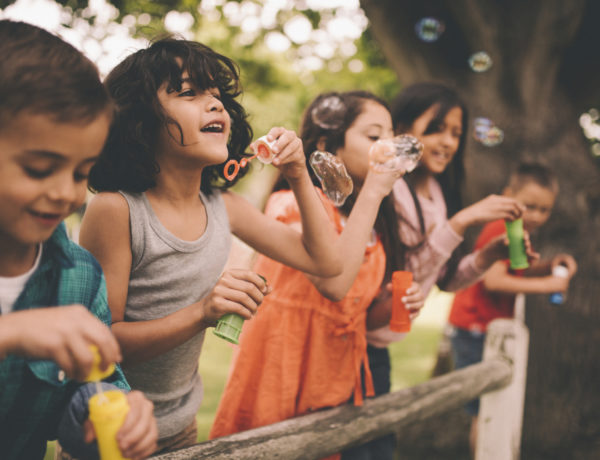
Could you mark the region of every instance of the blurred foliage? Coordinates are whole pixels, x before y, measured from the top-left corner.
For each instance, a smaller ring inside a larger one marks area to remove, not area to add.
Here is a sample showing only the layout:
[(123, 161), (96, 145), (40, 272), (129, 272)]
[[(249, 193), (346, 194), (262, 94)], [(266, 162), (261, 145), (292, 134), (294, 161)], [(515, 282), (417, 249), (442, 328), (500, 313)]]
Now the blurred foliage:
[[(342, 91), (356, 89), (368, 90), (389, 101), (399, 89), (396, 76), (386, 63), (378, 45), (373, 38), (368, 28), (354, 43), (357, 50), (354, 56), (343, 56), (338, 52), (330, 59), (325, 61), (322, 70), (299, 70), (295, 64), (298, 60), (300, 46), (292, 42), (291, 47), (283, 53), (277, 53), (268, 49), (263, 40), (266, 33), (273, 31), (283, 32), (283, 25), (289, 18), (300, 14), (305, 16), (316, 30), (322, 27), (323, 16), (333, 17), (336, 13), (334, 9), (313, 10), (303, 7), (303, 2), (294, 2), (295, 7), (278, 11), (276, 24), (271, 28), (258, 31), (251, 42), (242, 38), (241, 27), (229, 23), (223, 11), (223, 5), (230, 3), (254, 3), (259, 12), (263, 9), (263, 2), (247, 0), (229, 1), (215, 7), (218, 19), (201, 14), (200, 0), (106, 0), (120, 11), (115, 21), (122, 22), (125, 17), (129, 23), (144, 13), (145, 20), (136, 22), (130, 29), (133, 36), (150, 39), (167, 33), (164, 23), (165, 16), (172, 11), (191, 13), (194, 20), (190, 35), (185, 36), (200, 41), (237, 62), (240, 66), (244, 91), (242, 102), (249, 113), (256, 136), (262, 135), (273, 126), (284, 126), (298, 131), (303, 108), (320, 92), (334, 90)], [(87, 9), (90, 0), (54, 0), (72, 10), (73, 18), (84, 19), (93, 25), (95, 18)], [(362, 63), (362, 70), (352, 72), (348, 66), (348, 62), (359, 59)], [(0, 0), (0, 8), (15, 2)]]

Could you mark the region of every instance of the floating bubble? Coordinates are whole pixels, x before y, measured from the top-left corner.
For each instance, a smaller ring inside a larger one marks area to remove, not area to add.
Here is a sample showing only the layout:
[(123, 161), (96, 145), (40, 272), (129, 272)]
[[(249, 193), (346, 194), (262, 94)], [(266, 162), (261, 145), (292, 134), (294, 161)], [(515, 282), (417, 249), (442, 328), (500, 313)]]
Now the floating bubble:
[(494, 123), (489, 119), (481, 117), (474, 118), (474, 137), (478, 142), (483, 142), (487, 136), (488, 131), (494, 126)]
[(322, 189), (326, 196), (337, 206), (342, 206), (346, 199), (353, 192), (353, 183), (351, 178), (348, 174), (344, 165), (341, 160), (331, 153), (317, 150), (312, 153), (309, 160), (311, 167), (321, 183)]
[(346, 112), (346, 106), (340, 97), (335, 95), (325, 97), (315, 105), (311, 111), (311, 118), (314, 123), (324, 129), (337, 129), (342, 126)]
[(488, 147), (493, 147), (498, 145), (503, 142), (504, 136), (503, 130), (495, 126), (494, 122), (489, 119), (480, 117), (474, 119), (474, 138), (479, 142)]
[(253, 145), (253, 150), (258, 160), (265, 164), (268, 164), (272, 163), (273, 159), (276, 155), (273, 150), (276, 140), (270, 141), (267, 140), (267, 136), (266, 135), (257, 139)]
[(484, 51), (480, 51), (475, 53), (469, 57), (468, 61), (470, 68), (474, 71), (479, 73), (484, 72), (490, 69), (492, 65), (492, 60), (490, 56)]
[(439, 39), (439, 38), (444, 31), (445, 27), (444, 23), (437, 19), (432, 17), (424, 17), (418, 21), (415, 25), (415, 30), (417, 35), (422, 41), (427, 42), (433, 42)]
[(390, 139), (381, 139), (375, 142), (371, 147), (369, 151), (369, 160), (370, 166), (373, 170), (382, 172), (389, 171), (398, 171), (404, 173), (413, 171), (417, 165), (423, 153), (423, 144), (416, 138), (410, 135), (400, 135)]
[(490, 147), (496, 146), (503, 142), (504, 136), (504, 131), (494, 125), (487, 133), (486, 138), (482, 142), (485, 146)]

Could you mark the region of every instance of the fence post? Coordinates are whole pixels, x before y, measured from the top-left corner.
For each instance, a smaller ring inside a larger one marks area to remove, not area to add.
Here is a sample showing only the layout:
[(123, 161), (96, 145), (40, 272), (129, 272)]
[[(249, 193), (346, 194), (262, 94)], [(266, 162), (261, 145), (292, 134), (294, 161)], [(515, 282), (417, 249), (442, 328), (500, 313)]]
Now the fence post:
[(516, 460), (520, 458), (521, 435), (528, 354), (529, 334), (527, 327), (519, 319), (496, 319), (489, 324), (486, 337), (483, 360), (500, 357), (510, 360), (513, 365), (513, 375), (512, 382), (507, 386), (499, 390), (490, 392), (482, 396), (477, 428), (478, 432), (475, 456), (476, 460)]

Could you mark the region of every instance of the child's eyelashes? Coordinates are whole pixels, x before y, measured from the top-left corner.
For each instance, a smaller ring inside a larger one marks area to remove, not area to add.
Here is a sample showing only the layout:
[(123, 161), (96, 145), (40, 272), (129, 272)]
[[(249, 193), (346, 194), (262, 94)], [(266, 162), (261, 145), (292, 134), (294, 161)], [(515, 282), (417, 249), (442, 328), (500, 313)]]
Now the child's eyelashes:
[(47, 177), (51, 175), (53, 171), (53, 169), (43, 168), (45, 169), (39, 169), (28, 167), (23, 167), (24, 170), (27, 175), (32, 178), (37, 179), (42, 179)]
[(186, 90), (182, 90), (178, 95), (180, 97), (192, 97), (196, 95), (196, 94), (195, 90), (191, 89), (184, 89)]

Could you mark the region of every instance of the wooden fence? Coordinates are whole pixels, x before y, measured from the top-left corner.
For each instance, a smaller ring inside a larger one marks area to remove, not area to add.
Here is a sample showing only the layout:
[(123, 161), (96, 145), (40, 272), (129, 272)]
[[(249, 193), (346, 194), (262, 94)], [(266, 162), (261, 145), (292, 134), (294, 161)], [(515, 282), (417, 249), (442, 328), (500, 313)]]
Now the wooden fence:
[(488, 329), (483, 362), (433, 379), (422, 384), (367, 400), (360, 408), (350, 404), (309, 414), (270, 425), (205, 442), (188, 448), (153, 457), (156, 460), (211, 459), (257, 460), (262, 459), (318, 459), (398, 430), (407, 425), (417, 423), (462, 405), (472, 399), (482, 395), (476, 460), (514, 460), (519, 458), (527, 360), (528, 332), (521, 319), (494, 320)]

